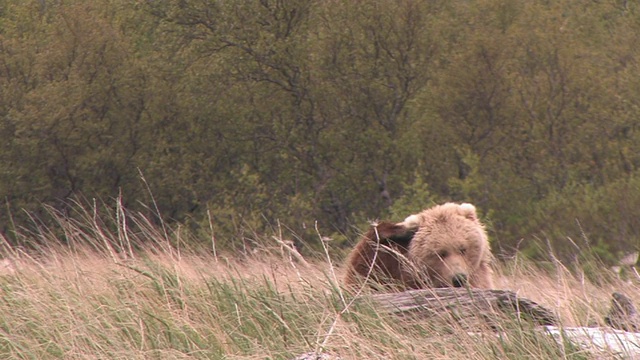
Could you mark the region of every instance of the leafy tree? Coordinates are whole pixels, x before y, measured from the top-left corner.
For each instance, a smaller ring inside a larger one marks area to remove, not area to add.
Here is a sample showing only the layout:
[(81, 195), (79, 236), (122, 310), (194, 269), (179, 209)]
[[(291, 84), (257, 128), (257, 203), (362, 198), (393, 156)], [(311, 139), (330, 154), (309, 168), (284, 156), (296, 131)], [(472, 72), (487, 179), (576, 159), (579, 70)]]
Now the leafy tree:
[[(475, 203), (489, 219), (495, 246), (513, 249), (520, 240), (543, 239), (560, 252), (572, 254), (565, 237), (591, 239), (595, 253), (612, 256), (639, 246), (633, 205), (640, 157), (638, 132), (640, 75), (636, 42), (640, 27), (638, 4), (620, 1), (572, 2), (482, 0), (470, 2), (426, 1), (320, 2), (305, 0), (260, 0), (237, 2), (206, 0), (120, 2), (111, 0), (50, 2), (5, 0), (0, 2), (0, 135), (0, 192), (17, 225), (28, 223), (20, 208), (37, 213), (44, 203), (64, 212), (75, 199), (123, 197), (128, 207), (186, 225), (198, 235), (213, 230), (231, 244), (253, 234), (271, 231), (274, 223), (284, 224), (302, 240), (316, 241), (315, 221), (324, 234), (349, 239), (366, 219), (401, 218), (436, 201), (467, 201)], [(2, 214), (0, 223), (5, 234), (10, 230), (9, 214)], [(152, 210), (140, 204), (154, 202)]]

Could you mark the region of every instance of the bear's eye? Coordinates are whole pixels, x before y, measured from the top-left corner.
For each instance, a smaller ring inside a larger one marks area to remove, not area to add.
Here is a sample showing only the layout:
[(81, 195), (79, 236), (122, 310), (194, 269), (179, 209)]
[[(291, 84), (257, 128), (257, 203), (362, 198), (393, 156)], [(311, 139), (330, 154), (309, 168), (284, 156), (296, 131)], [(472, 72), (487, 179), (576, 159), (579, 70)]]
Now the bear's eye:
[(441, 258), (446, 258), (448, 256), (448, 252), (445, 250), (441, 251), (436, 254)]

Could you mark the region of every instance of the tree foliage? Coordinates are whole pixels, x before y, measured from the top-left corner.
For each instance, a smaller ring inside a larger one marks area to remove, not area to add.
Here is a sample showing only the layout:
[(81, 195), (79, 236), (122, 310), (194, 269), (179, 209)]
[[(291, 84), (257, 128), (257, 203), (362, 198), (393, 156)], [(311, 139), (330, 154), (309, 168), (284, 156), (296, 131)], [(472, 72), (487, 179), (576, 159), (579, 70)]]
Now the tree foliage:
[(212, 228), (231, 243), (246, 226), (260, 233), (279, 220), (303, 238), (316, 239), (314, 222), (326, 233), (351, 236), (368, 219), (406, 216), (402, 212), (447, 200), (475, 202), (491, 222), (495, 247), (510, 252), (524, 239), (544, 238), (560, 252), (572, 252), (563, 237), (580, 234), (594, 244), (605, 244), (610, 256), (639, 247), (635, 206), (622, 206), (639, 193), (635, 185), (640, 159), (638, 132), (640, 77), (637, 37), (640, 32), (640, 7), (628, 1), (521, 1), (487, 0), (460, 2), (416, 0), (355, 2), (292, 0), (222, 1), (212, 0), (156, 1), (28, 1), (0, 0), (0, 134), (0, 191), (8, 207), (0, 219), (5, 235), (22, 215), (20, 208), (36, 214), (44, 202), (64, 211), (71, 199), (121, 197), (131, 209), (146, 209), (138, 204), (154, 202), (163, 218), (186, 224), (197, 233)]

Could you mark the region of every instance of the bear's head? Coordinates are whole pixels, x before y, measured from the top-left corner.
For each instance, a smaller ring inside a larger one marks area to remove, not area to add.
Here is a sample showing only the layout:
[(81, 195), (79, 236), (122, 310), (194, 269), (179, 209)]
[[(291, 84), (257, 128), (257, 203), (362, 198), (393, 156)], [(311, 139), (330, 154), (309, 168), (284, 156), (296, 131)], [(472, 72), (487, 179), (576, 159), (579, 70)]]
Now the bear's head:
[(407, 256), (419, 271), (426, 273), (430, 287), (463, 287), (469, 285), (476, 287), (491, 287), (489, 263), (491, 259), (490, 247), (484, 227), (477, 216), (475, 207), (471, 204), (446, 203), (407, 217), (404, 222), (397, 224), (405, 228), (414, 230), (415, 234), (410, 242)]

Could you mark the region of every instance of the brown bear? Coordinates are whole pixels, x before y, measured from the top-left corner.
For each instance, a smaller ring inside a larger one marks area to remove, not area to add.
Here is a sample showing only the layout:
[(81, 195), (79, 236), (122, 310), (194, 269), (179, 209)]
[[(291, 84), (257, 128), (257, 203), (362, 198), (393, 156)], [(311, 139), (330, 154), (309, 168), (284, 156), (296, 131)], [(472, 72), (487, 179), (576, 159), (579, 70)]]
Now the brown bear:
[(401, 224), (396, 224), (388, 222), (373, 223), (371, 228), (367, 231), (349, 255), (346, 263), (345, 284), (350, 285), (355, 285), (365, 281), (372, 285), (398, 286), (416, 288), (414, 284), (414, 272), (407, 259), (409, 245), (416, 232), (415, 229), (410, 229)]
[(446, 203), (407, 217), (403, 222), (395, 224), (386, 222), (375, 224), (367, 231), (348, 257), (346, 267), (345, 282), (349, 287), (367, 282), (376, 288), (375, 283), (386, 287), (412, 288), (447, 287), (456, 287), (493, 288), (492, 272), (490, 264), (492, 259), (488, 239), (484, 227), (477, 217), (475, 206), (469, 204)]

